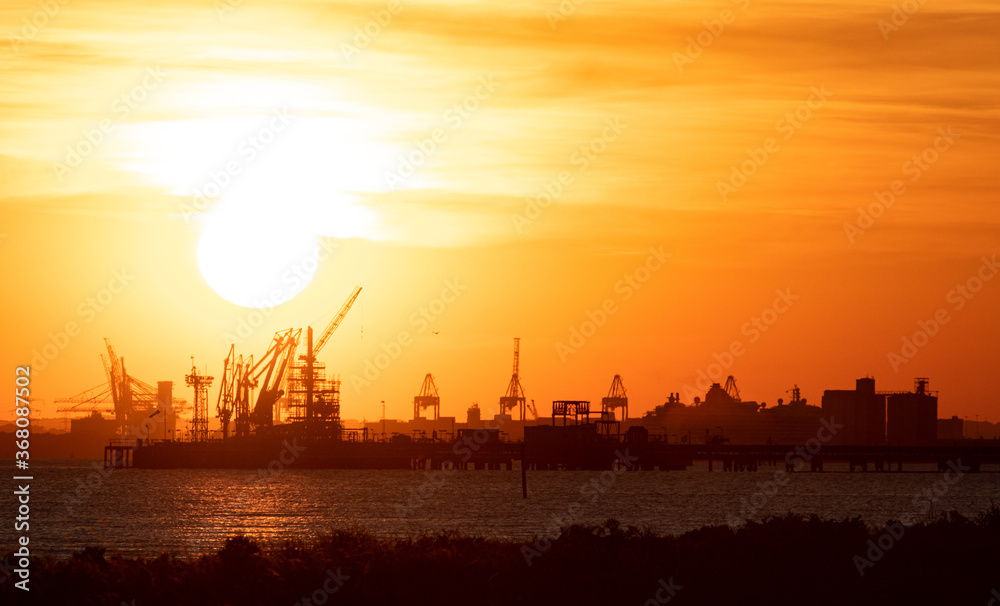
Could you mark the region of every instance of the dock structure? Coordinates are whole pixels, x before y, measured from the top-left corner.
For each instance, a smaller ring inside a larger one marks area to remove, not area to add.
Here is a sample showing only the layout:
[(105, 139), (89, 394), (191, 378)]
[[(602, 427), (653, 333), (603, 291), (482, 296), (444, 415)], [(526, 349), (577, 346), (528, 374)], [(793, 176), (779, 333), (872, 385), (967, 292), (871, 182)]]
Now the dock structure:
[(714, 471), (718, 462), (724, 472), (754, 472), (764, 465), (783, 467), (786, 472), (824, 472), (824, 466), (833, 463), (844, 464), (849, 472), (899, 472), (917, 465), (935, 465), (939, 471), (960, 468), (963, 472), (1000, 471), (1000, 447), (970, 444), (945, 446), (856, 446), (834, 445), (807, 442), (803, 445), (755, 445), (666, 443), (664, 436), (650, 435), (642, 428), (634, 427), (619, 437), (602, 435), (596, 423), (566, 426), (538, 426), (525, 428), (526, 461), (529, 469), (541, 470), (606, 469), (616, 466), (627, 458), (629, 471), (670, 470), (684, 470), (699, 462), (707, 462), (709, 471)]
[(415, 438), (400, 434), (379, 442), (360, 432), (351, 439), (333, 441), (290, 434), (184, 443), (169, 440), (117, 441), (104, 448), (106, 468), (227, 468), (264, 469), (276, 466), (285, 469), (514, 470), (520, 460), (529, 471), (626, 469), (630, 471), (683, 471), (699, 463), (707, 463), (708, 471), (757, 472), (765, 466), (790, 472), (829, 472), (831, 463), (848, 472), (881, 472), (926, 471), (930, 465), (942, 472), (960, 469), (963, 473), (1000, 472), (1000, 446), (971, 443), (933, 446), (848, 446), (807, 442), (802, 445), (744, 445), (723, 443), (691, 444), (667, 442), (666, 436), (649, 434), (645, 428), (633, 427), (621, 434), (606, 434), (598, 422), (565, 426), (539, 425), (526, 427), (524, 441), (504, 441), (498, 429), (460, 429), (454, 434)]
[(104, 469), (110, 469), (129, 468), (133, 466), (133, 453), (138, 447), (142, 445), (142, 440), (126, 439), (116, 439), (104, 447)]

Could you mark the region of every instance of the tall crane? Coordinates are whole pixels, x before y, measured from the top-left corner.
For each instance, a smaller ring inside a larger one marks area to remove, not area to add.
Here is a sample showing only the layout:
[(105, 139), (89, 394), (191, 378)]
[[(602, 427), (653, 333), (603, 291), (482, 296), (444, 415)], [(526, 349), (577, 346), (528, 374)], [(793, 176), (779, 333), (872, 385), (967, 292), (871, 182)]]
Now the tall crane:
[[(153, 409), (157, 409), (157, 388), (128, 374), (123, 359), (117, 355), (109, 340), (105, 339), (107, 355), (101, 355), (102, 363), (106, 374), (107, 382), (70, 397), (55, 399), (56, 404), (72, 404), (56, 409), (60, 413), (87, 412), (113, 412), (120, 432), (126, 432), (131, 428), (138, 427)], [(171, 397), (170, 406), (176, 410), (186, 404), (187, 400)]]
[(628, 402), (627, 393), (620, 375), (616, 374), (613, 379), (612, 383), (607, 396), (602, 399), (602, 412), (612, 412), (620, 407), (623, 411), (623, 420), (628, 420)]
[(315, 434), (326, 433), (336, 437), (340, 435), (340, 415), (339, 380), (328, 380), (325, 373), (325, 365), (317, 360), (317, 356), (343, 321), (361, 292), (362, 288), (359, 284), (352, 291), (342, 305), (338, 312), (317, 339), (313, 341), (313, 330), (311, 326), (306, 329), (307, 348), (306, 353), (300, 356), (289, 379), (289, 390), (291, 394), (292, 405), (295, 411), (291, 418), (298, 421), (305, 421), (309, 427), (308, 431)]
[(229, 353), (224, 361), (222, 377), (220, 383), (216, 406), (217, 416), (220, 421), (223, 439), (227, 439), (229, 424), (233, 413), (235, 394), (235, 357), (234, 352), (235, 344), (231, 344)]
[(519, 346), (520, 338), (514, 338), (515, 345), (513, 363), (513, 373), (504, 396), (500, 398), (499, 405), (501, 414), (505, 414), (509, 410), (519, 409), (520, 416), (520, 420), (525, 421), (525, 405), (526, 399), (524, 391), (519, 379)]
[(347, 299), (343, 304), (338, 313), (328, 325), (318, 340), (314, 345), (312, 351), (313, 358), (319, 353), (339, 326), (342, 321), (349, 311), (362, 290), (361, 286), (357, 285)]
[(97, 412), (114, 414), (114, 403), (112, 399), (110, 386), (107, 382), (69, 397), (55, 399), (55, 404), (71, 404), (71, 406), (65, 406), (57, 408), (57, 413)]
[(235, 345), (231, 345), (229, 353), (224, 362), (223, 375), (217, 400), (217, 414), (222, 427), (222, 436), (225, 440), (229, 434), (229, 424), (235, 413), (236, 419), (236, 435), (245, 436), (249, 434), (249, 400), (250, 390), (257, 385), (250, 372), (254, 366), (252, 355), (245, 359), (242, 355), (235, 356)]
[(270, 427), (273, 423), (273, 416), (274, 406), (278, 400), (284, 393), (281, 387), (286, 371), (293, 357), (301, 335), (302, 329), (289, 329), (283, 331), (276, 332), (270, 347), (258, 363), (253, 366), (250, 373), (255, 383), (259, 382), (260, 388), (255, 405), (249, 416), (251, 424), (258, 428)]
[(420, 419), (420, 409), (433, 408), (433, 419), (438, 421), (440, 410), (440, 399), (437, 388), (431, 373), (427, 373), (423, 382), (420, 392), (414, 399), (414, 420)]
[(108, 359), (102, 357), (109, 380), (109, 384), (114, 405), (117, 422), (122, 426), (127, 425), (128, 419), (133, 415), (134, 407), (132, 400), (132, 385), (126, 372), (123, 358), (117, 356), (114, 349), (107, 338), (104, 338), (108, 353)]

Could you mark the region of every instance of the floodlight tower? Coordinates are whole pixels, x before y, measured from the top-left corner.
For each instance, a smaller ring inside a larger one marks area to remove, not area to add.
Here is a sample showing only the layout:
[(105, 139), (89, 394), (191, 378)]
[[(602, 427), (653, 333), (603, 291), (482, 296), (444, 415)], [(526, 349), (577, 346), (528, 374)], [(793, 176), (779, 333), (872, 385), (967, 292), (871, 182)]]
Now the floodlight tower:
[(199, 375), (192, 356), (192, 364), (191, 373), (185, 376), (186, 384), (194, 389), (194, 410), (192, 422), (192, 441), (208, 441), (208, 389), (214, 380), (213, 376)]

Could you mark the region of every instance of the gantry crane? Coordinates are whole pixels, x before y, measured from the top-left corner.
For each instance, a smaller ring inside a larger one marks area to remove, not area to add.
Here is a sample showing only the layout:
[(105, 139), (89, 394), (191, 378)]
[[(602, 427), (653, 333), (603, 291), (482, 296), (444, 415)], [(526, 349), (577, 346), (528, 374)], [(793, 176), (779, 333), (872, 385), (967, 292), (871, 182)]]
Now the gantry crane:
[(518, 409), (521, 421), (525, 421), (525, 405), (526, 399), (524, 391), (519, 379), (519, 346), (520, 338), (514, 338), (515, 345), (513, 363), (513, 371), (512, 376), (504, 396), (500, 398), (499, 405), (501, 414), (505, 414), (509, 410)]
[(414, 399), (414, 420), (420, 419), (420, 410), (428, 408), (433, 408), (433, 420), (438, 420), (440, 411), (440, 399), (437, 388), (431, 373), (427, 373), (423, 382), (420, 392)]
[(602, 413), (612, 412), (616, 409), (621, 408), (623, 412), (622, 420), (628, 420), (628, 402), (627, 393), (620, 375), (616, 374), (613, 379), (612, 383), (607, 396), (602, 399)]

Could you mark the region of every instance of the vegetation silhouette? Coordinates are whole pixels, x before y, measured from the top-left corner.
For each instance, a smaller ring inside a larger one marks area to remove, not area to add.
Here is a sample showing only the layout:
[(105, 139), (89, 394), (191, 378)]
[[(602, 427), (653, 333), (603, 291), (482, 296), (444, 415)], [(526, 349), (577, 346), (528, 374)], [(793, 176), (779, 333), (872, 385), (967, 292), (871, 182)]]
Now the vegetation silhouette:
[[(154, 558), (109, 557), (104, 547), (89, 547), (66, 559), (33, 558), (30, 593), (14, 589), (11, 578), (0, 584), (1, 603), (146, 605), (257, 604), (432, 604), (468, 602), (479, 604), (657, 604), (656, 592), (668, 583), (677, 588), (671, 604), (986, 604), (1000, 581), (1000, 510), (995, 505), (972, 520), (951, 511), (909, 527), (860, 575), (856, 556), (865, 558), (887, 528), (868, 526), (859, 518), (829, 520), (792, 514), (744, 523), (743, 527), (709, 526), (678, 536), (662, 536), (609, 519), (602, 525), (573, 525), (527, 565), (522, 543), (443, 532), (411, 539), (380, 539), (360, 530), (333, 530), (308, 543), (296, 540), (268, 546), (244, 536), (230, 537), (217, 553), (188, 558), (167, 554)], [(324, 590), (334, 578), (344, 579), (334, 592)]]

